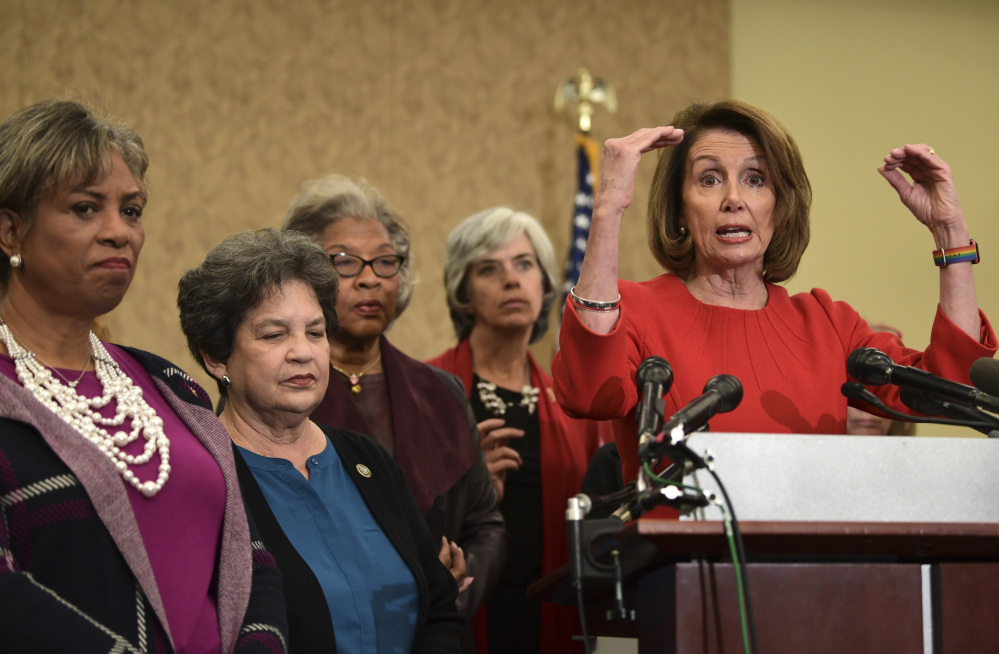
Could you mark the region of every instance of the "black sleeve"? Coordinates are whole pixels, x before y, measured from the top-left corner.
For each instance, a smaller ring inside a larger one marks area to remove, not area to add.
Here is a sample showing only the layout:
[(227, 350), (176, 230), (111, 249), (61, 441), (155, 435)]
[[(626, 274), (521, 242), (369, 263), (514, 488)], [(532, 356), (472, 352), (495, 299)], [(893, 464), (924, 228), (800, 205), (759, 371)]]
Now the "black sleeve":
[(477, 613), (500, 579), (506, 560), (508, 538), (494, 487), (481, 449), (476, 422), (463, 385), (456, 376), (440, 371), (439, 375), (465, 409), (469, 425), (469, 436), (475, 445), (476, 461), (448, 494), (447, 516), (445, 522), (445, 534), (462, 548), (465, 554), (467, 575), (475, 579), (468, 589), (458, 597), (457, 606), (462, 615), (469, 620)]

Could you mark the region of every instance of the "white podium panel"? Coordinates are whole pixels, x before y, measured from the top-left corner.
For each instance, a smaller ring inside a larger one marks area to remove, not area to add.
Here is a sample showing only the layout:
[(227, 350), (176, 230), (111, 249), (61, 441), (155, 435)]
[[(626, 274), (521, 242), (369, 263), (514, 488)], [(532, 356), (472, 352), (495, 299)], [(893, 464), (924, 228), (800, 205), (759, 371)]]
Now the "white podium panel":
[[(729, 494), (739, 521), (793, 521), (999, 523), (999, 439), (727, 433), (705, 433), (690, 435), (688, 445), (700, 455), (709, 450), (715, 457), (714, 468)], [(717, 486), (708, 471), (699, 470), (684, 481), (717, 493)], [(708, 508), (682, 518), (720, 520), (720, 513), (716, 508)]]

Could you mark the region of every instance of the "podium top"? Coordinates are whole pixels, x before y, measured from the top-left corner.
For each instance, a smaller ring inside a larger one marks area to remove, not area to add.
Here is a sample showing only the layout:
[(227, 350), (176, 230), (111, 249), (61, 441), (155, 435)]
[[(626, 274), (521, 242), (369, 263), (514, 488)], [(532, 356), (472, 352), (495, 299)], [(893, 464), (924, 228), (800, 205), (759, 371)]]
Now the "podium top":
[[(725, 486), (739, 521), (897, 522), (908, 523), (999, 523), (999, 439), (969, 438), (721, 433), (693, 433), (687, 444), (701, 455), (709, 449), (715, 457), (715, 470)], [(700, 470), (684, 481), (717, 493), (718, 487), (707, 471)], [(717, 509), (709, 508), (688, 516), (684, 520), (721, 520)]]

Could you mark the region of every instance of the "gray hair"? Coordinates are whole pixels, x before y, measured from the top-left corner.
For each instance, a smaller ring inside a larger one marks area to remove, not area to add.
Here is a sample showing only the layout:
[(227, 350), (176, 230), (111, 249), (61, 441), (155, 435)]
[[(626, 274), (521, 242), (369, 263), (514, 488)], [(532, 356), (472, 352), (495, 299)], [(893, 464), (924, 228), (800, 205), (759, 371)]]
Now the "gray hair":
[[(179, 283), (178, 303), (181, 324), (192, 356), (208, 373), (202, 351), (216, 361), (227, 361), (232, 353), (236, 332), (250, 311), (266, 298), (271, 291), (287, 282), (302, 281), (314, 290), (326, 321), (325, 330), (329, 338), (337, 328), (336, 306), (338, 293), (338, 277), (328, 256), (322, 248), (306, 235), (269, 228), (254, 232), (246, 231), (232, 235), (210, 250), (202, 265), (185, 273)], [(219, 393), (226, 394), (220, 383)]]
[(374, 219), (379, 221), (386, 230), (396, 254), (406, 257), (399, 272), (399, 284), (396, 303), (396, 318), (400, 315), (409, 304), (417, 277), (410, 250), (411, 241), (409, 232), (401, 216), (384, 198), (379, 191), (363, 179), (354, 179), (345, 175), (333, 174), (322, 178), (304, 183), (300, 194), (293, 200), (283, 224), (283, 229), (301, 232), (318, 241), (332, 224), (344, 219)]
[[(149, 162), (142, 140), (131, 127), (79, 102), (55, 100), (36, 104), (18, 111), (0, 124), (0, 209), (6, 209), (18, 214), (23, 232), (29, 231), (34, 219), (34, 212), (42, 198), (69, 184), (87, 186), (105, 177), (109, 172), (109, 156), (112, 151), (119, 153), (142, 191), (146, 195), (145, 175)], [(0, 257), (0, 282), (5, 282), (9, 274), (9, 262), (6, 257)]]
[(526, 234), (534, 249), (543, 274), (543, 298), (541, 312), (533, 327), (530, 342), (534, 343), (542, 337), (547, 330), (551, 308), (556, 298), (556, 260), (552, 244), (543, 228), (535, 218), (526, 213), (503, 207), (495, 207), (468, 217), (452, 230), (447, 239), (445, 248), (444, 281), (447, 301), (452, 322), (459, 341), (469, 337), (476, 318), (472, 313), (468, 293), (467, 273), (471, 265), (488, 254), (506, 245), (522, 234)]

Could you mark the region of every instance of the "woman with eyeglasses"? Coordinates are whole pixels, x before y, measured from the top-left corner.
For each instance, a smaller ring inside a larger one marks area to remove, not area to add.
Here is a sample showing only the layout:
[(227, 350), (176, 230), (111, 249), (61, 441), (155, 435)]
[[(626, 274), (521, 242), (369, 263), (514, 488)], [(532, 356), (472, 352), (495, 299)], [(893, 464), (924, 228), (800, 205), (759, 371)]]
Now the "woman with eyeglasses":
[[(338, 328), (329, 340), (331, 369), (329, 387), (322, 403), (310, 414), (314, 421), (367, 434), (383, 446), (401, 467), (432, 533), (442, 545), (439, 555), (459, 583), (458, 609), (470, 622), (497, 581), (505, 563), (507, 538), (494, 487), (479, 444), (478, 430), (462, 384), (455, 376), (408, 357), (390, 344), (383, 334), (410, 302), (415, 275), (409, 256), (410, 236), (399, 215), (372, 186), (339, 174), (306, 183), (290, 208), (283, 228), (308, 234), (328, 252), (341, 281), (337, 308)], [(471, 628), (465, 631), (463, 651), (475, 652)]]

